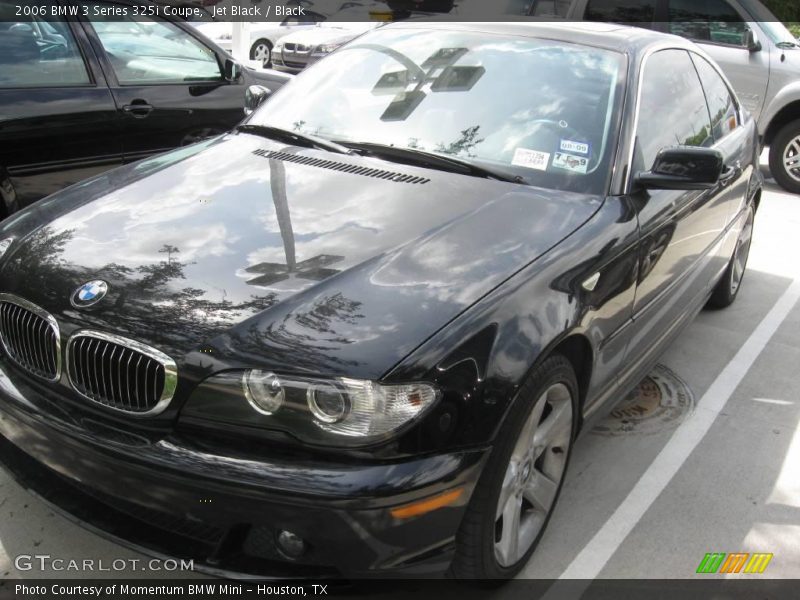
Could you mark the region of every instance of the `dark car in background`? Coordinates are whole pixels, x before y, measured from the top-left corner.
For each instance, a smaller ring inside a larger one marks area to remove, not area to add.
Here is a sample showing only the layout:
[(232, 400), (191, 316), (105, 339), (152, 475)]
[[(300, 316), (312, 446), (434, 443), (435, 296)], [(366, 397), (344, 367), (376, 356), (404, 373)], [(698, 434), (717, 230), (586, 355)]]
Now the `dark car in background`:
[(674, 337), (705, 305), (730, 306), (741, 289), (761, 188), (756, 127), (713, 60), (687, 40), (635, 28), (598, 24), (408, 23), (372, 30), (298, 76), (228, 134), (111, 171), (44, 199), (0, 225), (0, 461), (25, 485), (73, 517), (147, 552), (193, 558), (196, 569), (289, 577), (417, 576), (448, 570), (458, 578), (508, 578), (519, 572), (535, 549), (555, 506), (576, 436), (642, 380)]
[(119, 5), (145, 4), (136, 0), (85, 1), (89, 15), (53, 20), (17, 16), (13, 3), (0, 2), (0, 218), (66, 186), (107, 169), (200, 140), (229, 130), (243, 118), (243, 99), (246, 86), (257, 83), (276, 91), (288, 78), (280, 73), (260, 73), (240, 67), (221, 49), (184, 21), (139, 16), (127, 18), (94, 16), (94, 7), (109, 8)]

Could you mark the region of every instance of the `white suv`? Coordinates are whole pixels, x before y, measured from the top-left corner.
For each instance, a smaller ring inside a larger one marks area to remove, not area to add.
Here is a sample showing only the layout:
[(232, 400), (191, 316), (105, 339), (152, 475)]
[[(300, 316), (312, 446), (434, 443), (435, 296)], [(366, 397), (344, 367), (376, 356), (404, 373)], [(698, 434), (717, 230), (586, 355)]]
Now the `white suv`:
[(776, 181), (789, 192), (800, 193), (800, 47), (797, 40), (759, 0), (533, 0), (529, 14), (539, 16), (556, 16), (571, 20), (587, 20), (625, 23), (680, 35), (694, 41), (716, 60), (730, 81), (742, 103), (756, 119), (763, 145), (770, 147), (770, 169)]

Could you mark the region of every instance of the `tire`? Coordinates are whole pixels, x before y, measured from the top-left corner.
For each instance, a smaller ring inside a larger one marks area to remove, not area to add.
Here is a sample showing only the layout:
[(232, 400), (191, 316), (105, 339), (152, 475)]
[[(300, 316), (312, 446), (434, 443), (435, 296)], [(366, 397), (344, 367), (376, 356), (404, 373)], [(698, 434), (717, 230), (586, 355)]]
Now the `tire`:
[[(489, 459), (474, 491), (456, 538), (455, 557), (448, 574), (456, 579), (492, 581), (497, 584), (516, 575), (524, 566), (534, 551), (548, 523), (562, 486), (576, 432), (578, 404), (578, 386), (573, 368), (563, 356), (555, 355), (546, 360), (529, 375), (503, 425)], [(547, 437), (547, 421), (553, 436)]]
[(264, 68), (268, 67), (271, 63), (272, 50), (273, 46), (269, 40), (265, 39), (258, 39), (252, 46), (250, 52), (250, 60), (261, 60), (262, 65)]
[(751, 245), (755, 213), (754, 205), (750, 204), (747, 209), (743, 228), (740, 232), (733, 255), (723, 275), (715, 287), (707, 303), (710, 308), (721, 309), (730, 306), (737, 298), (745, 273)]
[[(780, 186), (791, 193), (800, 194), (800, 120), (795, 120), (782, 127), (770, 144), (769, 164), (772, 175)], [(791, 167), (787, 167), (786, 161), (790, 161)]]

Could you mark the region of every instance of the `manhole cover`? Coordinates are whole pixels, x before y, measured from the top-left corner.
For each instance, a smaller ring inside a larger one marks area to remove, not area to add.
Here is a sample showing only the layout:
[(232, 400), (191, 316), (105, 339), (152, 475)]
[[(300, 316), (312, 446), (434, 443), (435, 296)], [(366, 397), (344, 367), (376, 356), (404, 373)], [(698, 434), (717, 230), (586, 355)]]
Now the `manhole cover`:
[(668, 368), (659, 364), (640, 382), (638, 386), (592, 429), (593, 433), (603, 435), (646, 434), (659, 432), (677, 426), (693, 411), (695, 404), (693, 394), (686, 384)]

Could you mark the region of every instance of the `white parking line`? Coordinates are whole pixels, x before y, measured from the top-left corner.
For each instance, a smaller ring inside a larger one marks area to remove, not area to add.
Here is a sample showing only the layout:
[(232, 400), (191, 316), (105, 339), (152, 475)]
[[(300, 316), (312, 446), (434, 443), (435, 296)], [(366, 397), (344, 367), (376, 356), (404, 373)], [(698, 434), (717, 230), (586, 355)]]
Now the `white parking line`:
[(800, 281), (795, 280), (759, 324), (738, 352), (719, 374), (698, 403), (698, 410), (682, 423), (621, 504), (561, 575), (560, 579), (595, 579), (609, 560), (704, 437), (727, 402), (778, 328), (800, 299)]

